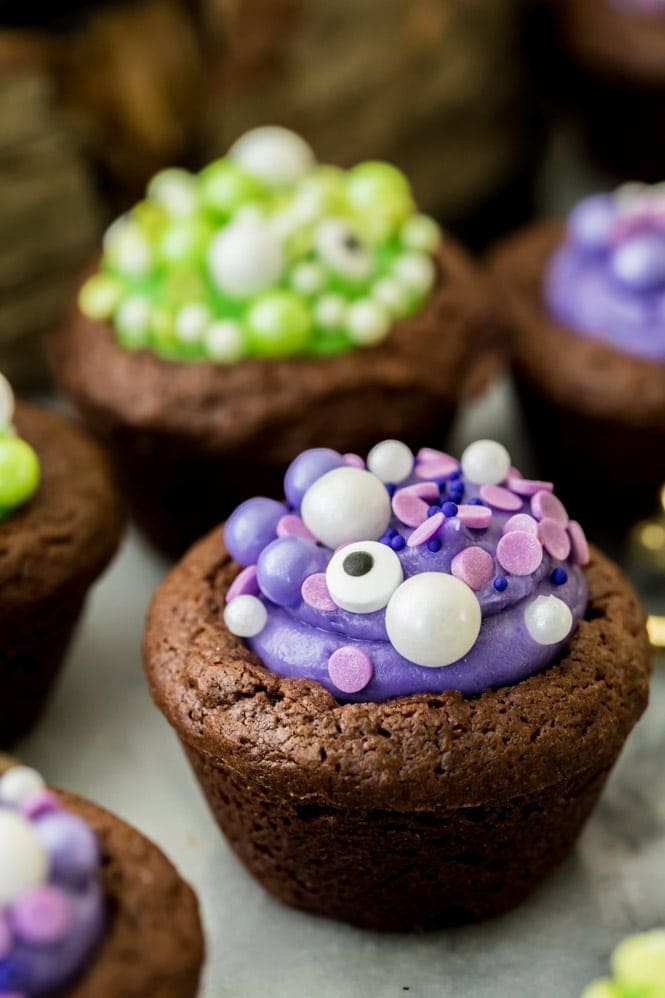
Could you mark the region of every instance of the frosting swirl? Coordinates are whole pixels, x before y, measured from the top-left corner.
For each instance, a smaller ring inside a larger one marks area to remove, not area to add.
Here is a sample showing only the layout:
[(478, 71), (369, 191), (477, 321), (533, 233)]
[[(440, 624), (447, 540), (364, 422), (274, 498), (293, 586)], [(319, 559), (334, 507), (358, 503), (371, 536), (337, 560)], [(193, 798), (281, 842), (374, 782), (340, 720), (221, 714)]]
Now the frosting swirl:
[(282, 675), (315, 679), (341, 699), (379, 701), (412, 693), (458, 690), (467, 696), (517, 681), (551, 664), (586, 609), (587, 595), (582, 566), (589, 558), (583, 529), (570, 518), (549, 483), (526, 480), (511, 466), (507, 450), (493, 441), (477, 441), (466, 450), (460, 463), (445, 453), (423, 448), (416, 457), (399, 441), (384, 441), (372, 449), (367, 460), (321, 448), (304, 452), (290, 465), (285, 478), (286, 504), (260, 497), (243, 503), (226, 522), (225, 539), (228, 550), (244, 567), (227, 594), (225, 621), (231, 631), (245, 638), (267, 667)]

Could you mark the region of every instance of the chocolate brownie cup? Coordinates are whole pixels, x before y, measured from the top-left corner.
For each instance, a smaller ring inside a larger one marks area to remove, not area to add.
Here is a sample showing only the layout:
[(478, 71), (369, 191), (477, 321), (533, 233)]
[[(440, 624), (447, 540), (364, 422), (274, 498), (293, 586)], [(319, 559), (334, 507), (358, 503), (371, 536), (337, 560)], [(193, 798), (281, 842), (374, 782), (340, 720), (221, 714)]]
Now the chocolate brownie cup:
[(342, 452), (366, 450), (379, 435), (399, 435), (408, 441), (441, 440), (459, 400), (481, 389), (495, 367), (493, 326), (483, 277), (462, 249), (429, 218), (417, 213), (406, 178), (387, 163), (363, 163), (348, 171), (317, 165), (307, 144), (285, 129), (267, 128), (248, 133), (222, 158), (195, 175), (169, 170), (151, 182), (147, 199), (109, 229), (99, 271), (82, 286), (79, 308), (53, 345), (54, 369), (60, 387), (111, 448), (138, 521), (159, 548), (176, 555), (232, 509), (242, 497), (238, 483), (269, 495), (279, 487), (282, 468), (305, 447), (328, 443)]
[(505, 320), (511, 334), (515, 374), (526, 417), (526, 430), (532, 432), (565, 500), (587, 516), (591, 528), (626, 525), (655, 508), (659, 488), (665, 480), (665, 215), (662, 189), (630, 185), (611, 195), (596, 195), (582, 201), (570, 216), (567, 226), (558, 221), (541, 222), (516, 235), (497, 250), (493, 263), (498, 289), (503, 298)]
[(28, 767), (15, 766), (0, 776), (0, 983), (1, 992), (31, 996), (56, 993), (79, 998), (192, 998), (197, 992), (204, 947), (196, 897), (159, 849), (132, 827), (96, 805), (73, 794), (46, 789), (40, 776)]
[(587, 546), (581, 526), (570, 519), (548, 483), (523, 479), (500, 444), (480, 440), (466, 449), (461, 466), (450, 456), (424, 448), (415, 459), (403, 444), (387, 440), (369, 452), (368, 467), (331, 463), (330, 452), (308, 451), (295, 460), (284, 481), (289, 507), (266, 499), (249, 500), (234, 513), (225, 526), (226, 547), (215, 530), (193, 547), (159, 587), (149, 611), (143, 656), (153, 698), (179, 736), (216, 819), (238, 857), (272, 895), (293, 906), (379, 930), (426, 929), (490, 917), (515, 906), (569, 854), (634, 723), (646, 707), (650, 664), (643, 614), (632, 587), (609, 560)]
[(40, 714), (67, 647), (89, 588), (111, 559), (119, 543), (122, 527), (121, 506), (105, 455), (90, 436), (64, 417), (21, 401), (16, 406), (15, 424), (19, 439), (0, 435), (0, 504), (12, 466), (6, 461), (5, 450), (19, 442), (31, 447), (38, 460), (41, 477), (31, 497), (11, 511), (5, 509), (0, 525), (0, 626), (2, 637), (0, 648), (0, 746), (8, 746), (28, 730)]

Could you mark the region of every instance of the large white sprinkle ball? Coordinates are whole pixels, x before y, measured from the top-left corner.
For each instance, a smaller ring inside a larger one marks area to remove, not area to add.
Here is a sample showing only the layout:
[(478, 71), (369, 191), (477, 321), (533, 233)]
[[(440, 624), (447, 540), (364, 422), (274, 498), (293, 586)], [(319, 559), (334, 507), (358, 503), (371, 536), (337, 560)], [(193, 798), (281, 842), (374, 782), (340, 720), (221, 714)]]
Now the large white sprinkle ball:
[(27, 766), (17, 765), (6, 771), (0, 779), (0, 802), (7, 805), (20, 806), (22, 802), (44, 789), (45, 783), (41, 775), (35, 770)]
[(281, 275), (285, 264), (283, 252), (280, 243), (267, 225), (252, 220), (233, 223), (225, 228), (213, 240), (208, 251), (208, 262), (211, 274), (219, 287), (231, 297), (245, 298), (272, 287)]
[(43, 882), (46, 878), (48, 870), (48, 861), (46, 852), (28, 820), (14, 811), (0, 808), (0, 907), (8, 906), (25, 891)]
[(425, 572), (411, 577), (395, 590), (387, 606), (385, 620), (388, 637), (392, 645), (406, 659), (420, 666), (439, 667), (450, 665), (465, 656), (476, 642), (481, 627), (481, 610), (477, 597), (467, 584), (451, 575), (438, 572)]
[(385, 487), (376, 476), (365, 470), (354, 467), (342, 467), (331, 470), (313, 483), (304, 495), (301, 506), (301, 516), (308, 529), (324, 544), (333, 549), (343, 544), (361, 540), (378, 540), (388, 527), (391, 516), (390, 498)]
[(233, 634), (240, 637), (254, 637), (262, 631), (267, 621), (267, 611), (263, 603), (256, 597), (252, 595), (239, 595), (232, 599), (226, 606), (224, 612), (224, 621), (229, 631)]
[(524, 615), (524, 620), (528, 633), (535, 642), (542, 645), (552, 645), (564, 640), (569, 634), (572, 628), (573, 620), (570, 608), (561, 599), (552, 595), (546, 596), (540, 595), (527, 606)]
[(407, 445), (398, 440), (388, 439), (376, 444), (369, 452), (367, 460), (367, 468), (383, 482), (397, 484), (408, 478), (413, 469), (414, 463), (413, 453)]
[(479, 484), (498, 485), (507, 478), (511, 465), (511, 457), (506, 448), (498, 442), (491, 440), (477, 440), (468, 446), (463, 453), (461, 459), (461, 465), (464, 476), (468, 482)]
[(262, 126), (249, 131), (240, 137), (230, 148), (228, 155), (247, 173), (272, 187), (283, 187), (292, 185), (305, 176), (315, 164), (315, 156), (310, 146), (297, 134), (280, 126)]

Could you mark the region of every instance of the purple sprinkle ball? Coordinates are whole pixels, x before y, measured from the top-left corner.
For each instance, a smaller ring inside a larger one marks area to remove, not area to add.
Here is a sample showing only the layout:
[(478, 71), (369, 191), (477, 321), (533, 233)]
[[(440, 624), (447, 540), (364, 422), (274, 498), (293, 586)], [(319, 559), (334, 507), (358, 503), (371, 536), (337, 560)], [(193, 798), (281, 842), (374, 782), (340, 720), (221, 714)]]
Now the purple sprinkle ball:
[(290, 606), (300, 602), (302, 584), (308, 576), (326, 570), (326, 555), (322, 549), (310, 541), (295, 537), (283, 537), (275, 540), (262, 551), (257, 564), (257, 579), (260, 590), (269, 600), (280, 606)]
[(429, 541), (434, 537), (445, 521), (445, 515), (440, 511), (436, 512), (415, 529), (406, 542), (408, 547), (416, 547)]
[(558, 560), (565, 560), (569, 556), (571, 548), (571, 542), (567, 532), (560, 522), (549, 517), (544, 517), (540, 522), (538, 526), (538, 538), (547, 552), (554, 558)]
[(252, 565), (245, 568), (238, 574), (231, 584), (228, 590), (224, 602), (228, 603), (237, 596), (244, 595), (259, 595), (259, 590), (256, 565)]
[(515, 511), (521, 509), (522, 501), (517, 495), (505, 488), (498, 485), (491, 485), (485, 484), (480, 487), (479, 492), (480, 498), (489, 505), (497, 509), (504, 511)]
[(521, 576), (529, 575), (540, 566), (543, 556), (542, 546), (537, 537), (526, 531), (516, 530), (503, 535), (498, 542), (496, 554), (498, 562), (510, 574)]
[(464, 582), (474, 591), (478, 591), (492, 579), (494, 572), (494, 560), (488, 552), (477, 546), (472, 546), (461, 551), (451, 560), (451, 574)]
[(328, 472), (344, 465), (344, 460), (339, 453), (329, 448), (312, 448), (304, 451), (293, 460), (287, 469), (284, 480), (284, 490), (287, 501), (294, 508), (299, 508), (305, 493), (312, 484)]
[(549, 492), (541, 489), (532, 496), (531, 501), (531, 511), (534, 517), (539, 521), (545, 518), (550, 518), (557, 521), (564, 527), (568, 526), (569, 519), (568, 514), (564, 506), (556, 496)]
[(313, 609), (325, 612), (330, 612), (338, 608), (337, 607), (328, 590), (325, 573), (316, 573), (306, 578), (302, 585), (301, 592), (302, 597), (305, 603)]
[(11, 910), (11, 925), (14, 933), (20, 940), (28, 945), (38, 946), (55, 944), (65, 936), (71, 923), (71, 910), (69, 900), (62, 890), (50, 885), (42, 885), (23, 893), (14, 904)]
[(456, 503), (451, 501), (448, 501), (443, 504), (441, 508), (444, 515), (449, 518), (455, 517), (458, 513), (458, 507)]
[(403, 536), (398, 534), (391, 539), (390, 545), (394, 551), (398, 551), (402, 550), (406, 546), (406, 542)]
[(373, 676), (373, 667), (371, 659), (368, 654), (361, 649), (351, 645), (346, 645), (336, 650), (330, 657), (328, 661), (328, 673), (333, 683), (341, 692), (350, 694), (359, 692), (367, 686)]
[(247, 500), (237, 507), (228, 519), (224, 528), (224, 540), (229, 553), (238, 563), (244, 566), (256, 564), (263, 549), (276, 538), (277, 524), (286, 512), (283, 504), (265, 497), (256, 497)]
[(40, 840), (50, 856), (52, 874), (59, 880), (75, 887), (83, 884), (97, 871), (99, 860), (99, 851), (96, 838), (92, 830), (84, 820), (75, 815), (65, 812), (46, 815), (35, 823), (34, 828)]

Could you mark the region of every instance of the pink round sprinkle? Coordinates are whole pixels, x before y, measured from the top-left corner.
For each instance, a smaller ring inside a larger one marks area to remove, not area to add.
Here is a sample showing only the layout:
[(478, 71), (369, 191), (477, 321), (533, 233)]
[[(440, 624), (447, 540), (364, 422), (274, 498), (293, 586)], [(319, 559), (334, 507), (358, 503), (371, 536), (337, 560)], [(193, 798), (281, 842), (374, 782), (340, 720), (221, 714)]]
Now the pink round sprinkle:
[(509, 573), (520, 576), (529, 575), (539, 567), (542, 561), (543, 554), (542, 545), (536, 536), (526, 531), (515, 530), (503, 535), (498, 542), (496, 551), (497, 559), (503, 568)]
[(433, 500), (439, 498), (439, 487), (434, 481), (423, 481), (404, 487), (404, 490), (424, 499)]
[(415, 476), (419, 478), (431, 478), (446, 477), (455, 471), (459, 470), (459, 462), (451, 456), (441, 451), (429, 448), (421, 448), (416, 456)]
[(503, 511), (512, 511), (519, 510), (522, 505), (522, 500), (512, 492), (502, 486), (485, 484), (480, 487), (479, 493), (480, 497), (483, 501), (496, 508)]
[(464, 504), (458, 506), (457, 516), (465, 526), (474, 529), (485, 529), (490, 525), (492, 518), (492, 512), (488, 507), (480, 505)]
[(461, 551), (451, 560), (451, 574), (460, 579), (475, 591), (479, 590), (493, 578), (494, 572), (494, 560), (488, 552), (477, 546), (472, 546)]
[(422, 523), (427, 517), (428, 505), (419, 497), (406, 489), (400, 489), (394, 495), (392, 501), (392, 509), (401, 522), (408, 526), (415, 527)]
[(237, 596), (242, 595), (258, 595), (259, 589), (257, 578), (257, 570), (255, 565), (244, 568), (236, 577), (228, 590), (224, 601), (228, 603)]
[(317, 541), (315, 537), (302, 521), (301, 517), (295, 514), (285, 514), (278, 522), (276, 528), (277, 537), (293, 536), (302, 538), (313, 541)]
[(356, 467), (364, 470), (366, 466), (365, 462), (361, 456), (353, 453), (347, 453), (341, 456), (344, 464), (352, 467)]
[(558, 521), (563, 527), (567, 526), (569, 519), (568, 514), (564, 506), (556, 496), (549, 492), (544, 490), (540, 490), (533, 495), (531, 499), (531, 512), (539, 521), (547, 517)]
[(34, 819), (48, 813), (62, 810), (62, 803), (59, 797), (53, 792), (47, 789), (43, 789), (32, 795), (25, 800), (21, 802), (20, 809), (21, 813), (26, 817), (30, 819)]
[(514, 466), (510, 466), (508, 474), (508, 481), (512, 477), (518, 479), (522, 479), (523, 477), (522, 473)]
[(0, 961), (8, 954), (12, 947), (12, 934), (6, 919), (4, 915), (0, 911)]
[(435, 535), (443, 524), (446, 518), (442, 512), (438, 512), (421, 523), (413, 532), (406, 541), (408, 547), (415, 547), (425, 543)]
[(519, 474), (515, 475), (512, 469), (507, 481), (508, 487), (511, 491), (523, 496), (530, 496), (540, 491), (553, 492), (553, 483), (543, 481), (524, 479)]
[(505, 534), (516, 530), (520, 530), (537, 535), (538, 523), (533, 517), (528, 514), (522, 513), (518, 513), (508, 519), (503, 528), (503, 533)]
[(549, 517), (544, 517), (540, 522), (538, 526), (538, 537), (546, 551), (554, 558), (558, 560), (565, 560), (570, 553), (571, 547), (571, 542), (565, 528), (556, 520)]
[(575, 564), (584, 565), (588, 564), (590, 559), (589, 545), (582, 527), (577, 521), (571, 520), (568, 525), (568, 534), (570, 539), (572, 559)]
[(301, 594), (303, 599), (306, 604), (314, 609), (327, 612), (337, 609), (337, 606), (330, 595), (327, 586), (325, 573), (317, 573), (311, 575), (304, 580), (301, 589)]
[(68, 930), (71, 920), (71, 911), (68, 899), (62, 890), (51, 885), (42, 885), (23, 893), (14, 904), (11, 911), (11, 924), (16, 937), (29, 945), (46, 945), (55, 943), (62, 939)]
[(368, 654), (361, 649), (350, 644), (337, 649), (330, 657), (328, 661), (328, 672), (331, 680), (338, 689), (345, 693), (356, 693), (365, 688), (371, 680), (373, 673), (373, 667), (371, 659)]

